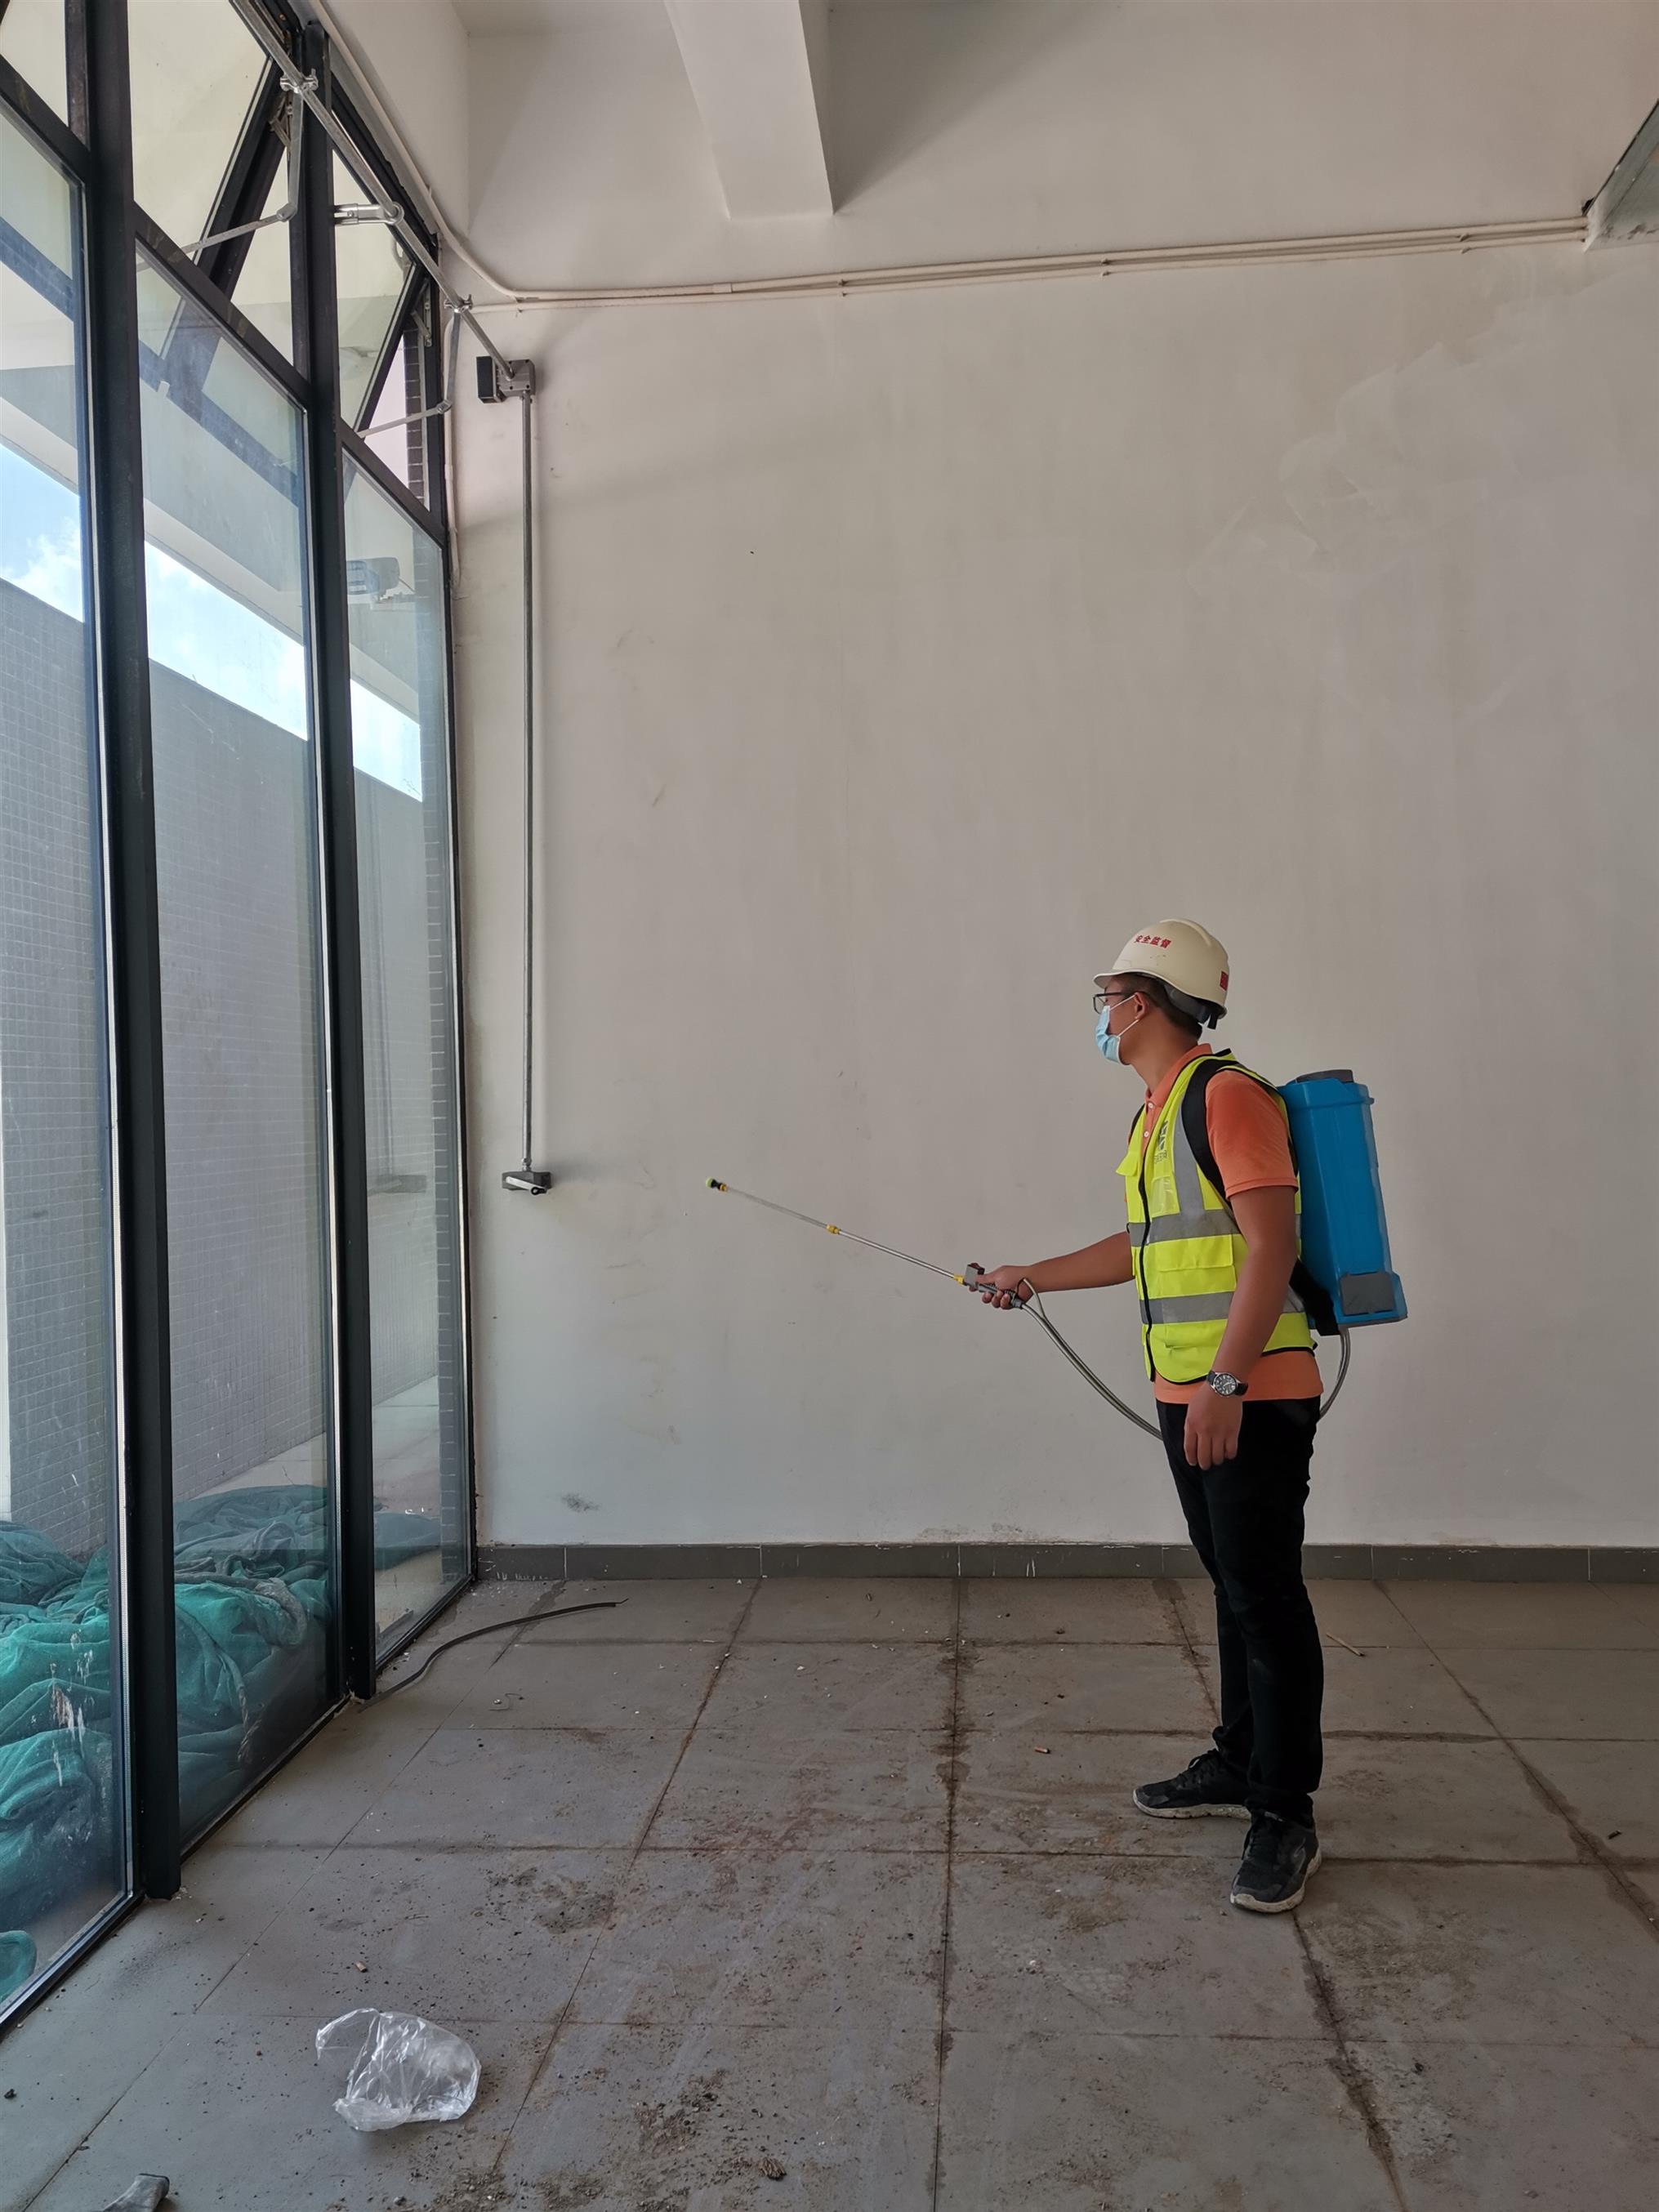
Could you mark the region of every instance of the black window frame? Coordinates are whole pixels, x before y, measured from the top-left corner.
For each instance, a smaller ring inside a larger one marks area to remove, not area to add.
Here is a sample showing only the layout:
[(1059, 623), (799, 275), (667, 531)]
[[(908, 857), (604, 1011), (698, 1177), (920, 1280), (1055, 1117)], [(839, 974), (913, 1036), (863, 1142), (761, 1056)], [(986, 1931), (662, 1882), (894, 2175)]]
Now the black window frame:
[[(133, 198), (126, 0), (65, 0), (70, 125), (2, 58), (0, 105), (78, 185), (83, 208), (88, 539), (107, 902), (105, 922), (117, 1128), (115, 1268), (118, 1316), (119, 1512), (128, 1627), (126, 1667), (131, 1890), (0, 2012), (0, 2029), (41, 2000), (136, 1902), (178, 1892), (181, 1863), (173, 1633), (173, 1490), (160, 945), (138, 426), (139, 381), (165, 376), (173, 396), (207, 419), (203, 325), (229, 336), (295, 401), (303, 416), (312, 618), (308, 647), (318, 797), (329, 1182), (331, 1384), (338, 1578), (322, 1727), (349, 1697), (372, 1697), (377, 1674), (476, 1574), (476, 1520), (459, 919), (451, 580), (440, 301), (430, 271), (416, 263), (356, 423), (340, 418), (331, 143), (272, 60), (252, 102), (196, 253), (161, 232)], [(448, 913), (459, 1267), (459, 1353), (465, 1506), (463, 1575), (381, 1650), (375, 1633), (367, 1152), (343, 495), (348, 465), (362, 471), (436, 547), (441, 569), (447, 738)], [(246, 21), (258, 16), (349, 135), (353, 155), (435, 260), (438, 242), (413, 214), (418, 200), (369, 129), (331, 42), (279, 0), (222, 0)], [(299, 204), (289, 222), (295, 359), (286, 358), (238, 308), (233, 293), (286, 150), (279, 125), (300, 135)], [(407, 427), (426, 498), (405, 486), (360, 434), (412, 329), (425, 418)], [(201, 313), (178, 323), (162, 356), (147, 356), (139, 338), (137, 289), (137, 250), (151, 257)], [(12, 259), (25, 244), (0, 221), (0, 258)]]

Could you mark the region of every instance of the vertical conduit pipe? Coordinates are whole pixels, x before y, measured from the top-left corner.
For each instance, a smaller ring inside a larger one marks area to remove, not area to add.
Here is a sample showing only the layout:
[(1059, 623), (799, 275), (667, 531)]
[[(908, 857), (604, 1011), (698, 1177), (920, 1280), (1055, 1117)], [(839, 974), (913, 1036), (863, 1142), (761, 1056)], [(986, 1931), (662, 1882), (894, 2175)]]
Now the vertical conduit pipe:
[(522, 640), (522, 859), (523, 878), (521, 1126), (520, 1165), (503, 1173), (502, 1188), (511, 1192), (538, 1195), (551, 1188), (550, 1172), (532, 1166), (533, 1116), (535, 866), (535, 630), (533, 410), (536, 385), (534, 368), (529, 362), (508, 362), (504, 379), (495, 361), (479, 360), (479, 397), (489, 404), (516, 398), (521, 405)]
[(521, 394), (522, 471), (523, 706), (523, 801), (524, 847), (523, 1038), (521, 1169), (527, 1176), (531, 1172), (532, 1133), (534, 920), (534, 667), (532, 389), (527, 386)]

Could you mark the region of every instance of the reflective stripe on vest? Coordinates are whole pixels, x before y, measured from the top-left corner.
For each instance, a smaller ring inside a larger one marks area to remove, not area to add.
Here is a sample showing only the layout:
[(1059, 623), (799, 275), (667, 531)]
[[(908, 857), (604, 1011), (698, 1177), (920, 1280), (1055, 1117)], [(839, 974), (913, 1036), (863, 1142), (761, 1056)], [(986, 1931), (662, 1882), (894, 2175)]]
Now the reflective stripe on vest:
[[(1140, 1140), (1145, 1113), (1137, 1117), (1120, 1173), (1123, 1179), (1134, 1277), (1142, 1307), (1144, 1347), (1148, 1372), (1178, 1383), (1201, 1380), (1215, 1364), (1248, 1246), (1223, 1195), (1204, 1176), (1184, 1132), (1181, 1104), (1203, 1058), (1182, 1069), (1158, 1116), (1143, 1154)], [(1287, 1288), (1285, 1302), (1265, 1351), (1312, 1347), (1311, 1332), (1299, 1297)], [(1299, 1187), (1295, 1200), (1299, 1221), (1301, 1202)]]

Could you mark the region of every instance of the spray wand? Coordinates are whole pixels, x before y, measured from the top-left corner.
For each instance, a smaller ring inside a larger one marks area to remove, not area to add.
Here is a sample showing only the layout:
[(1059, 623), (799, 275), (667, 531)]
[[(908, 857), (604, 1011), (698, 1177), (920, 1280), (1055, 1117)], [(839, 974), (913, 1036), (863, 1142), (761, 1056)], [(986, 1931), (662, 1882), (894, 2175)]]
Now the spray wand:
[[(719, 1193), (733, 1195), (831, 1235), (864, 1246), (935, 1274), (981, 1295), (993, 1287), (976, 1262), (958, 1272), (748, 1192), (712, 1176), (707, 1179), (707, 1187)], [(1119, 1398), (1080, 1357), (1050, 1321), (1034, 1287), (1027, 1285), (1028, 1297), (1013, 1292), (1014, 1304), (1006, 1310), (1031, 1313), (1075, 1370), (1122, 1416), (1151, 1436), (1160, 1436), (1160, 1431)]]

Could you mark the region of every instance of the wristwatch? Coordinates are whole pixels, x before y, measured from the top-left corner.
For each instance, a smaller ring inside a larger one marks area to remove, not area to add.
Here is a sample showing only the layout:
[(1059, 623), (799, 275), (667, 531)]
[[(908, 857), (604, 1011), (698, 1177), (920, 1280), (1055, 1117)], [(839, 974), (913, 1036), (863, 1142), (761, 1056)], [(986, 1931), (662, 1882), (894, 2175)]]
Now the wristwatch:
[(1208, 1386), (1218, 1396), (1224, 1398), (1243, 1397), (1247, 1395), (1248, 1384), (1244, 1380), (1213, 1369), (1206, 1378)]

